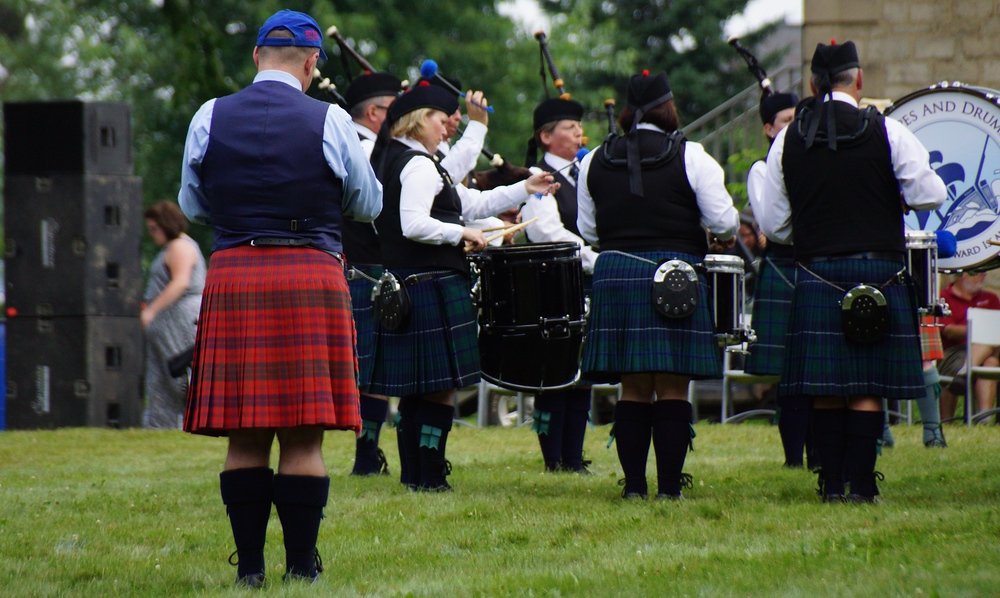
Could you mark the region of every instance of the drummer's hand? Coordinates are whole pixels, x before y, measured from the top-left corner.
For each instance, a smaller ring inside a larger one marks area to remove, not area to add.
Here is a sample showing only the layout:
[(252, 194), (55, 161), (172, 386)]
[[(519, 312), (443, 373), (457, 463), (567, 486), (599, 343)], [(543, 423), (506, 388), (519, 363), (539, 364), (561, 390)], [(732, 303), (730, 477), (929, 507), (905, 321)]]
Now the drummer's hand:
[(543, 171), (535, 174), (525, 180), (525, 189), (530, 194), (539, 194), (544, 195), (549, 194), (553, 194), (559, 189), (560, 184), (555, 182), (554, 175)]
[(479, 122), (485, 125), (488, 125), (488, 113), (486, 109), (488, 102), (482, 91), (474, 91), (470, 89), (465, 96), (466, 112), (470, 120)]
[(485, 237), (481, 230), (473, 228), (464, 227), (462, 231), (462, 238), (466, 243), (466, 250), (468, 251), (477, 252), (483, 250), (487, 244)]
[(712, 235), (710, 238), (709, 245), (710, 252), (715, 253), (722, 253), (736, 245), (736, 237), (734, 236), (729, 239), (724, 241), (719, 239), (717, 236)]

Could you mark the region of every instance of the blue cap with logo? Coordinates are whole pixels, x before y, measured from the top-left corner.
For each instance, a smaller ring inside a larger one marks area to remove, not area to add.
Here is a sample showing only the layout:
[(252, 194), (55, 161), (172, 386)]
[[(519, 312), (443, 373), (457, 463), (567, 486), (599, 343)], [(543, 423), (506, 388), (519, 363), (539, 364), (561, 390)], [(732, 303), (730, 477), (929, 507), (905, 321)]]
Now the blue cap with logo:
[[(265, 46), (279, 46), (312, 47), (319, 49), (320, 58), (326, 60), (327, 56), (323, 48), (323, 37), (319, 25), (312, 17), (304, 13), (285, 9), (277, 12), (266, 20), (259, 30), (256, 44), (258, 47)], [(278, 29), (285, 29), (292, 34), (292, 38), (278, 37), (267, 38), (269, 34)]]

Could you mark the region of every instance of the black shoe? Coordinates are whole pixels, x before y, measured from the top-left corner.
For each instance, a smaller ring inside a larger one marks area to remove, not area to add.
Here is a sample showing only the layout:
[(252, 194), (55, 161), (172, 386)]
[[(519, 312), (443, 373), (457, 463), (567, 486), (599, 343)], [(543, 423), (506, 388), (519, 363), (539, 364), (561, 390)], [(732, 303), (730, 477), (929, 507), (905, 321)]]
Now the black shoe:
[(646, 500), (647, 496), (647, 492), (632, 491), (628, 491), (624, 488), (626, 484), (626, 480), (622, 478), (618, 480), (618, 485), (623, 487), (622, 493), (621, 495), (623, 499), (628, 500)]
[[(265, 583), (265, 571), (260, 571), (237, 576), (235, 582), (235, 586), (255, 589), (261, 588)], [(238, 561), (234, 559), (238, 556), (238, 551), (234, 551), (229, 557), (228, 562), (233, 566), (238, 566)]]
[[(655, 496), (657, 500), (685, 500), (681, 489), (676, 494), (666, 493), (659, 493)], [(683, 472), (680, 477), (680, 487), (691, 489), (693, 488), (693, 476)]]
[(940, 426), (933, 430), (924, 430), (924, 445), (928, 448), (946, 448), (948, 446), (943, 434), (943, 430)]
[(304, 581), (310, 583), (315, 583), (324, 569), (318, 548), (314, 550), (314, 563), (312, 572), (303, 572), (291, 570), (285, 573), (282, 579), (286, 582)]
[(823, 503), (842, 503), (846, 502), (844, 494), (835, 492), (831, 493), (827, 492), (825, 481), (821, 470), (815, 471), (818, 475), (816, 494), (820, 497)]
[(588, 469), (592, 462), (591, 460), (583, 460), (579, 465), (571, 465), (564, 463), (559, 466), (559, 471), (571, 473), (576, 473), (582, 475), (592, 475), (592, 472)]
[(823, 503), (846, 503), (847, 499), (844, 495), (831, 494), (828, 495), (822, 495), (821, 499)]

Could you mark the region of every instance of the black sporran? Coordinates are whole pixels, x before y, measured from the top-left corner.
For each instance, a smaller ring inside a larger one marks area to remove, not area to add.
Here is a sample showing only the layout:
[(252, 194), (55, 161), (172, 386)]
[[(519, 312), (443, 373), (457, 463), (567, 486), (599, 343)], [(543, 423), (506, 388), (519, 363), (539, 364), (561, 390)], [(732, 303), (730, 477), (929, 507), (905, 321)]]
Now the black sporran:
[(383, 328), (390, 331), (395, 331), (405, 326), (408, 321), (411, 310), (411, 304), (405, 284), (401, 283), (391, 272), (385, 271), (379, 281), (374, 299), (373, 307), (375, 311), (375, 316)]
[(660, 314), (669, 319), (684, 319), (693, 315), (697, 307), (699, 299), (699, 283), (696, 271), (691, 265), (681, 260), (671, 259), (660, 264), (657, 268), (652, 279), (651, 294), (651, 299), (654, 309)]
[(880, 341), (889, 335), (890, 327), (890, 311), (886, 297), (877, 287), (862, 284), (852, 288), (846, 293), (841, 301), (841, 310), (842, 328), (846, 338), (852, 342), (860, 344), (872, 344)]

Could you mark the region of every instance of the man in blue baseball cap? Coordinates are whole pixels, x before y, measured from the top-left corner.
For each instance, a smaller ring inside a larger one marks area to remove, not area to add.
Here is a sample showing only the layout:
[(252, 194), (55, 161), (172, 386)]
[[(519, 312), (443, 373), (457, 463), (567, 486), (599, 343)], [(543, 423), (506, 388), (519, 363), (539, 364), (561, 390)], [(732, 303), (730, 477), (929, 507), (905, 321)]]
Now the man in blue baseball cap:
[[(207, 303), (200, 313), (184, 427), (186, 432), (228, 437), (228, 450), (220, 481), (221, 496), (231, 523), (236, 550), (237, 586), (260, 587), (265, 583), (264, 545), (272, 503), (281, 522), (286, 558), (285, 579), (315, 581), (322, 569), (316, 543), (330, 484), (321, 449), (325, 429), (361, 430), (351, 301), (344, 273), (343, 236), (345, 221), (372, 222), (382, 209), (382, 191), (347, 113), (338, 106), (305, 96), (316, 62), (324, 55), (319, 27), (310, 16), (284, 9), (268, 19), (260, 30), (253, 56), (258, 71), (252, 84), (233, 94), (207, 101), (193, 117), (185, 144), (179, 204), (189, 219), (212, 226), (215, 240), (204, 292)], [(276, 438), (279, 446), (277, 472), (270, 468), (270, 452)]]

